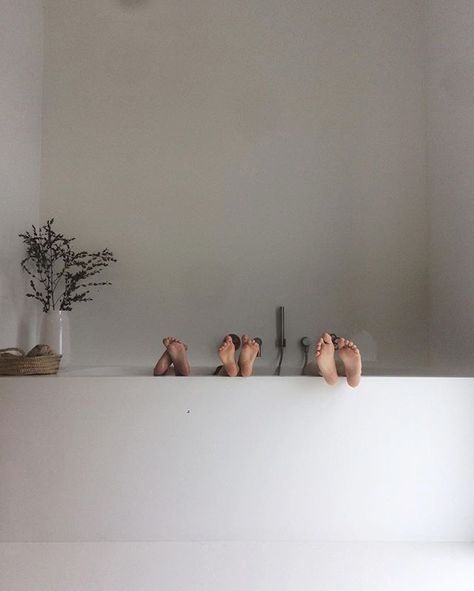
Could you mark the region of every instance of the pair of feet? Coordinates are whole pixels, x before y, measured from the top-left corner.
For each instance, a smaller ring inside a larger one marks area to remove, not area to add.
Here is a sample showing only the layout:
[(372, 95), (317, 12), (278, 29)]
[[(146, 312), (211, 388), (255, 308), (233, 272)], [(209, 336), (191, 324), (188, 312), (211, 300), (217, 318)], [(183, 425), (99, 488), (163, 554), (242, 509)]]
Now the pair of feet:
[(165, 337), (163, 340), (165, 350), (155, 366), (154, 371), (154, 376), (163, 376), (169, 371), (172, 365), (174, 367), (175, 375), (180, 376), (186, 376), (190, 375), (190, 366), (187, 355), (188, 346), (179, 339), (174, 337)]
[(321, 375), (329, 385), (333, 385), (337, 383), (338, 379), (338, 373), (336, 364), (335, 353), (337, 351), (339, 358), (343, 365), (344, 374), (350, 386), (355, 387), (359, 385), (361, 376), (362, 366), (360, 351), (353, 342), (344, 338), (337, 338), (334, 344), (330, 334), (326, 332), (321, 336), (316, 345), (315, 362)]
[(241, 350), (238, 361), (235, 360), (235, 346), (230, 335), (227, 335), (218, 349), (218, 354), (222, 364), (222, 368), (221, 373), (230, 377), (234, 377), (239, 375), (243, 377), (248, 377), (252, 375), (254, 363), (259, 351), (260, 346), (258, 342), (247, 335), (243, 335), (241, 339)]

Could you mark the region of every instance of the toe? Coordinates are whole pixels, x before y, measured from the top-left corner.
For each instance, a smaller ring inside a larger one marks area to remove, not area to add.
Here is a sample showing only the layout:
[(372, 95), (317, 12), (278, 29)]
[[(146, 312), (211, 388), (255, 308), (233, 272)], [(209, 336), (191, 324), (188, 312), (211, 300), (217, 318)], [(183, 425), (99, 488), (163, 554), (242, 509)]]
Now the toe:
[(321, 352), (323, 341), (321, 337), (317, 342), (315, 346), (315, 357), (319, 357), (321, 354)]
[(322, 340), (325, 342), (323, 343), (330, 344), (332, 341), (332, 339), (329, 333), (325, 332), (322, 337)]

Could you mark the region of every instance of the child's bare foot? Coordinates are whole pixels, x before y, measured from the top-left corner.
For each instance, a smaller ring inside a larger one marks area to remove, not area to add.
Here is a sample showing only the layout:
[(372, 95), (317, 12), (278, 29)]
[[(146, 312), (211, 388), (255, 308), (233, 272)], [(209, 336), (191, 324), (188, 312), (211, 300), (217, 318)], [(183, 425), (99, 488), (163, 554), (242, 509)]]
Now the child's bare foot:
[(172, 362), (171, 357), (166, 349), (156, 364), (154, 370), (154, 376), (162, 376), (166, 374), (169, 369)]
[(231, 337), (227, 335), (218, 349), (218, 353), (219, 357), (222, 362), (224, 370), (229, 377), (233, 377), (237, 376), (238, 372), (238, 367), (235, 361), (235, 347)]
[(252, 375), (253, 370), (253, 366), (256, 358), (259, 351), (259, 344), (254, 340), (256, 339), (252, 339), (247, 335), (243, 335), (241, 340), (242, 344), (241, 352), (239, 357), (239, 361), (240, 373), (242, 377), (247, 377)]
[(359, 385), (361, 377), (362, 365), (360, 352), (356, 345), (353, 342), (340, 337), (337, 342), (339, 356), (344, 365), (347, 382), (351, 387), (356, 387)]
[(174, 366), (176, 375), (179, 376), (188, 376), (190, 373), (190, 365), (187, 356), (187, 345), (177, 338), (172, 337), (168, 337), (163, 340), (163, 342)]
[(325, 332), (320, 338), (317, 343), (316, 346), (315, 360), (318, 366), (321, 375), (329, 385), (333, 385), (337, 383), (338, 377), (334, 356), (335, 348), (329, 333)]

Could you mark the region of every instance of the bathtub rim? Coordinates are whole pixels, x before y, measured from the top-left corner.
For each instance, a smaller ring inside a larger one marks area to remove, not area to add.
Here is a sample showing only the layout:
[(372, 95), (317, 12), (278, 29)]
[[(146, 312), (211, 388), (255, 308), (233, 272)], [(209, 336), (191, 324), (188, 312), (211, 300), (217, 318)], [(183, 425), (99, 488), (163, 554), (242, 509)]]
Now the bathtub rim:
[[(37, 378), (43, 379), (47, 378), (55, 380), (60, 379), (93, 378), (113, 378), (140, 379), (169, 380), (178, 377), (173, 375), (153, 376), (153, 369), (149, 366), (70, 366), (59, 371), (57, 375), (42, 376), (38, 375), (24, 376), (13, 376), (1, 375), (0, 379)], [(368, 367), (363, 369), (363, 379), (382, 378), (445, 378), (449, 379), (458, 378), (474, 378), (474, 371), (425, 368), (374, 368)], [(254, 375), (244, 379), (249, 380), (259, 380), (271, 378), (273, 380), (296, 378), (302, 380), (323, 379), (319, 376), (301, 375), (302, 368), (292, 368), (283, 368), (280, 376), (276, 375), (273, 368), (257, 368)], [(222, 378), (226, 376), (213, 376), (215, 368), (208, 366), (198, 366), (193, 368), (191, 375), (186, 377), (179, 375), (179, 380), (190, 380), (206, 378)], [(236, 381), (241, 377), (231, 378)]]

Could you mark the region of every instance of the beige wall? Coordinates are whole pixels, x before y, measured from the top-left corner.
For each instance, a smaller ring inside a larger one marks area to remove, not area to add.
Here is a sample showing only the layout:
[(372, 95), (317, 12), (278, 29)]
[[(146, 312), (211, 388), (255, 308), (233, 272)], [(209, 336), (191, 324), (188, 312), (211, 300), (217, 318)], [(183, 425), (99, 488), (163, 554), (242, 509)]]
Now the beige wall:
[(0, 348), (18, 345), (28, 347), (34, 339), (35, 328), (32, 313), (35, 307), (26, 305), (25, 291), (25, 278), (21, 273), (19, 265), (23, 250), (17, 234), (38, 221), (39, 209), (40, 154), (41, 142), (41, 88), (42, 66), (42, 4), (40, 0), (2, 0), (0, 24), (0, 242)]
[(433, 344), (433, 364), (447, 365), (452, 368), (473, 367), (474, 355), (470, 344), (474, 334), (474, 165), (474, 4), (468, 1), (454, 0), (448, 4), (439, 0), (430, 2), (428, 50), (428, 143), (432, 228), (431, 244), (432, 264), (432, 285), (431, 340)]
[(178, 334), (190, 343), (193, 363), (210, 364), (217, 340), (227, 331), (248, 331), (264, 338), (264, 363), (274, 363), (275, 307), (287, 305), (289, 363), (299, 363), (298, 338), (328, 328), (356, 337), (364, 329), (375, 338), (379, 365), (423, 364), (427, 341), (427, 230), (423, 69), (423, 2), (382, 0), (296, 2), (266, 1), (143, 2), (46, 0), (45, 94), (41, 218), (54, 215), (63, 230), (78, 236), (83, 247), (111, 247), (120, 260), (111, 273), (114, 285), (73, 313), (73, 353), (76, 363), (151, 363), (165, 334)]

